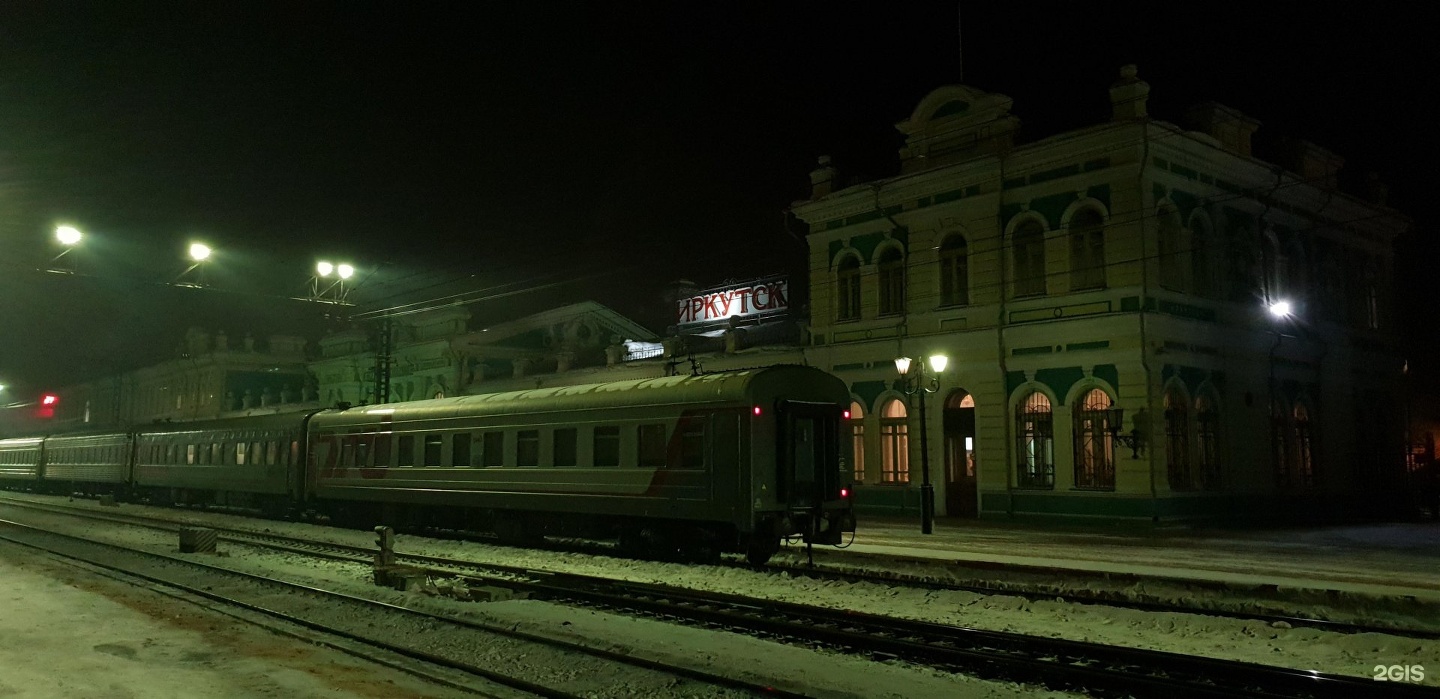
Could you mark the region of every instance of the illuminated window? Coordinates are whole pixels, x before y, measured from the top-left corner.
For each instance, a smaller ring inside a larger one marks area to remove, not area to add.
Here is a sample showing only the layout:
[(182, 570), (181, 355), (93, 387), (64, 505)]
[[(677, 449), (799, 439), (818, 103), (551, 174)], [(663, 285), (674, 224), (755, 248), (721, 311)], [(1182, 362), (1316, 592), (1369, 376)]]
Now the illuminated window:
[(1196, 468), (1196, 473), (1199, 479), (1199, 487), (1209, 490), (1219, 489), (1222, 483), (1218, 447), (1218, 436), (1219, 422), (1217, 405), (1212, 397), (1202, 394), (1195, 400), (1196, 424), (1196, 435), (1198, 444)]
[(881, 254), (878, 264), (880, 291), (880, 303), (879, 314), (883, 316), (904, 314), (905, 310), (905, 264), (901, 251), (893, 247)]
[(1293, 407), (1292, 413), (1293, 449), (1295, 460), (1294, 472), (1297, 484), (1303, 486), (1314, 486), (1311, 421), (1308, 410), (1305, 405), (1297, 402)]
[(848, 422), (851, 435), (853, 455), (853, 477), (856, 482), (863, 482), (865, 475), (865, 454), (863, 410), (859, 402), (852, 402), (850, 406), (850, 418)]
[(904, 484), (909, 482), (908, 447), (908, 424), (906, 408), (904, 402), (898, 399), (892, 399), (884, 405), (881, 414), (881, 482), (889, 484)]
[(248, 444), (245, 442), (240, 442), (236, 444), (235, 455), (235, 465), (245, 465), (248, 452)]
[(1098, 213), (1089, 209), (1078, 211), (1069, 222), (1071, 261), (1071, 290), (1099, 289), (1105, 287), (1105, 233), (1103, 221)]
[(1103, 390), (1096, 388), (1086, 393), (1075, 406), (1075, 487), (1080, 488), (1114, 488), (1114, 468), (1113, 439), (1109, 428), (1111, 400)]
[(1175, 388), (1171, 388), (1164, 394), (1164, 415), (1166, 430), (1166, 452), (1167, 470), (1170, 488), (1176, 490), (1183, 490), (1195, 487), (1195, 482), (1189, 459), (1190, 458), (1188, 402)]
[(1014, 295), (1018, 297), (1046, 294), (1046, 281), (1044, 239), (1044, 232), (1038, 223), (1032, 220), (1021, 223), (1012, 236), (1013, 269), (1014, 273)]
[(861, 285), (860, 262), (854, 255), (846, 256), (840, 263), (837, 272), (837, 321), (854, 320), (861, 318)]
[(941, 306), (950, 306), (965, 305), (969, 303), (968, 256), (967, 242), (963, 236), (957, 234), (946, 237), (940, 248), (941, 302)]
[(1053, 417), (1051, 404), (1047, 396), (1037, 391), (1026, 396), (1016, 413), (1017, 464), (1017, 485), (1026, 488), (1054, 488), (1053, 437)]

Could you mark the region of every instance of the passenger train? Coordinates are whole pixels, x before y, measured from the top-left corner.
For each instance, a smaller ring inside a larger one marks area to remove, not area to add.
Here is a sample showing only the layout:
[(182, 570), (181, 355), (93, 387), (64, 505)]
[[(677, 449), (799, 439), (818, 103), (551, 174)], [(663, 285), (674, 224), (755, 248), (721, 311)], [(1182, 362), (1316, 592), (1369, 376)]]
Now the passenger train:
[(745, 553), (754, 564), (765, 563), (788, 537), (813, 544), (837, 544), (856, 527), (850, 500), (849, 440), (841, 437), (849, 395), (841, 381), (820, 370), (796, 365), (574, 386), (200, 422), (153, 425), (128, 432), (0, 440), (0, 486), (58, 492), (115, 493), (120, 497), (155, 503), (213, 504), (257, 509), (276, 516), (323, 516), (343, 524), (488, 530), (511, 542), (560, 535), (616, 539), (623, 549), (642, 555)]

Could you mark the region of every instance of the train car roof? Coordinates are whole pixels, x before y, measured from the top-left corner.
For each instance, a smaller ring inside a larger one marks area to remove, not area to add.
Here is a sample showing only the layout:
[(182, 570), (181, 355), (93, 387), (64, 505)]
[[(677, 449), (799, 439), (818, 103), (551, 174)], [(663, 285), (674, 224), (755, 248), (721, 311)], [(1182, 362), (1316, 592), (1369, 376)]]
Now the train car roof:
[(298, 429), (312, 410), (285, 413), (238, 417), (199, 421), (164, 423), (136, 426), (133, 431), (144, 436), (152, 436), (189, 433), (205, 431), (252, 431)]
[[(606, 383), (559, 386), (508, 392), (352, 407), (345, 410), (327, 410), (317, 414), (316, 423), (339, 424), (371, 423), (382, 415), (393, 421), (435, 419), (462, 416), (505, 414), (518, 411), (531, 412), (730, 402), (747, 399), (757, 382), (794, 381), (804, 377), (827, 377), (843, 390), (848, 405), (848, 394), (839, 380), (818, 369), (796, 365), (785, 365), (735, 371), (629, 380)], [(807, 399), (820, 398), (810, 391)]]

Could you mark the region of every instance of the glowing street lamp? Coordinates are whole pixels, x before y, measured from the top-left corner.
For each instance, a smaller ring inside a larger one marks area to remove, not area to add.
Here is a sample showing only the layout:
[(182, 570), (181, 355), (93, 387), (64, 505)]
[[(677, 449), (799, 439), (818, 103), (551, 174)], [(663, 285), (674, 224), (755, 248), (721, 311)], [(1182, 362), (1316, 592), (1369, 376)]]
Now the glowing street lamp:
[(189, 245), (189, 255), (193, 261), (198, 263), (208, 260), (212, 253), (212, 248), (202, 243), (196, 242)]
[(1284, 318), (1292, 315), (1292, 307), (1289, 301), (1281, 299), (1273, 302), (1268, 306), (1269, 313), (1276, 318)]
[[(929, 371), (925, 370), (927, 362), (914, 363), (910, 357), (897, 357), (894, 361), (902, 382), (901, 391), (907, 395), (918, 395), (921, 432), (921, 464), (922, 474), (921, 497), (922, 534), (932, 534), (934, 514), (934, 487), (931, 481), (928, 456), (928, 430), (926, 412), (926, 394), (938, 392), (939, 388), (939, 377), (948, 364), (948, 356), (936, 354), (928, 358)], [(913, 363), (915, 371), (911, 372)]]
[(73, 226), (63, 225), (55, 229), (56, 238), (61, 244), (68, 247), (72, 247), (80, 242), (83, 237), (82, 232)]

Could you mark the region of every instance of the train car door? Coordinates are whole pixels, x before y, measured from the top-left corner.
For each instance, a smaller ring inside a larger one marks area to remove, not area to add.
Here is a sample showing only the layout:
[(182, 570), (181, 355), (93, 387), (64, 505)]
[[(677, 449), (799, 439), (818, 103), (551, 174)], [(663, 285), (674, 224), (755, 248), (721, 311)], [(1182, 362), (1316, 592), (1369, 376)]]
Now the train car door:
[(783, 401), (779, 407), (777, 450), (777, 499), (792, 508), (816, 507), (828, 500), (838, 498), (839, 484), (839, 430), (842, 408), (835, 404)]
[(974, 444), (976, 435), (973, 396), (963, 391), (956, 391), (947, 398), (943, 414), (943, 424), (946, 483), (945, 496), (946, 512), (949, 516), (968, 517), (978, 517), (977, 477)]

